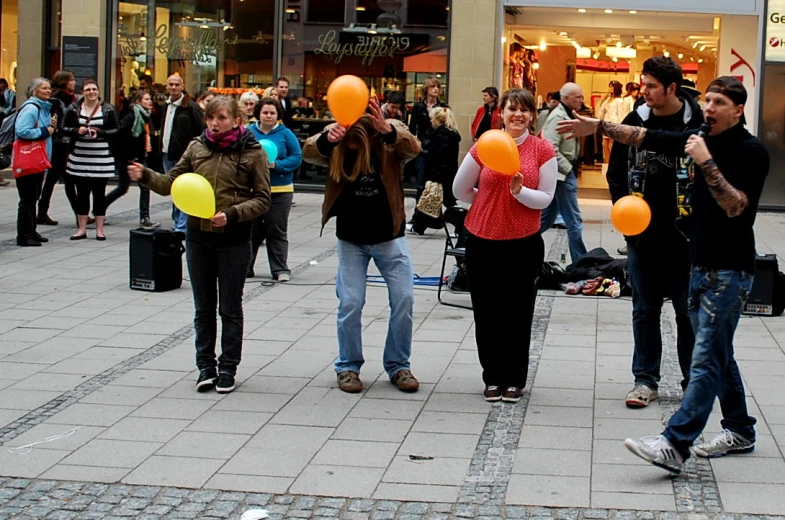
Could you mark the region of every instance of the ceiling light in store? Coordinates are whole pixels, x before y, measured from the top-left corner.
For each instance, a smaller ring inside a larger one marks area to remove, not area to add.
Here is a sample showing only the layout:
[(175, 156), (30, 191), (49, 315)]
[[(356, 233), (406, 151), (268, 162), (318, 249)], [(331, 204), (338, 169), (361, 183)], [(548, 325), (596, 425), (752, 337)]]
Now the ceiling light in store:
[(547, 45), (546, 42), (541, 42), (539, 45), (539, 49), (540, 51), (544, 51), (547, 49)]
[(593, 57), (595, 60), (599, 58), (600, 57), (600, 53), (597, 51), (595, 51), (593, 55)]
[(663, 56), (667, 58), (670, 57), (670, 53), (668, 51), (664, 51), (663, 54)]
[(613, 10), (611, 9), (606, 9), (603, 11), (607, 14), (612, 14), (613, 12)]
[(695, 61), (694, 57), (691, 56), (690, 59), (691, 62), (694, 62)]
[(697, 41), (693, 43), (692, 47), (693, 49), (697, 48), (699, 42)]
[(287, 8), (285, 11), (285, 13), (289, 14), (293, 14), (296, 13), (296, 10), (292, 8)]
[(140, 37), (139, 36), (140, 41), (146, 41), (147, 39), (144, 32), (141, 32)]
[(703, 63), (704, 60), (701, 58), (699, 58), (698, 61), (699, 64)]
[(501, 42), (502, 44), (506, 43), (507, 40), (506, 36), (502, 36), (501, 38)]
[(206, 24), (201, 24), (199, 27), (202, 29), (209, 29), (210, 27)]
[(683, 53), (679, 53), (677, 56), (679, 60), (683, 59), (684, 55)]
[(586, 9), (582, 8), (579, 8), (578, 11), (580, 13), (586, 13)]
[(622, 48), (623, 46), (621, 41), (617, 41), (616, 46), (618, 48)]
[(568, 33), (563, 31), (558, 33), (559, 36), (567, 36)]
[(707, 45), (701, 45), (699, 49), (700, 52), (701, 50), (701, 52), (705, 50), (706, 46)]
[(637, 11), (635, 10), (631, 10), (630, 9), (629, 14), (637, 14)]
[(614, 63), (618, 62), (618, 58), (614, 56), (612, 59), (612, 60)]
[(579, 49), (577, 49), (576, 56), (578, 58), (589, 58), (593, 55), (592, 54), (591, 48), (586, 47), (582, 47)]
[(540, 67), (539, 63), (537, 62), (536, 62), (532, 64), (532, 66), (534, 70), (538, 70)]
[(605, 52), (606, 56), (613, 58), (632, 59), (637, 58), (637, 53), (636, 49), (632, 48), (624, 48), (608, 47)]
[(354, 10), (359, 11), (366, 11), (366, 7), (362, 6), (358, 6), (354, 8), (356, 9)]

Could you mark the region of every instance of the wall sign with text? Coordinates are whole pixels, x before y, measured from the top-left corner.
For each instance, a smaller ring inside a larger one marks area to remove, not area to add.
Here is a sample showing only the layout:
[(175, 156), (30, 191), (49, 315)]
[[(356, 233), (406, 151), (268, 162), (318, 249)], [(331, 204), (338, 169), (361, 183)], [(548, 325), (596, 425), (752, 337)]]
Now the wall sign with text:
[(769, 0), (766, 26), (765, 61), (785, 62), (785, 0)]
[(87, 37), (63, 36), (62, 43), (62, 68), (73, 72), (76, 82), (77, 93), (81, 93), (81, 86), (84, 80), (88, 78), (98, 80), (98, 46), (99, 42), (97, 37)]

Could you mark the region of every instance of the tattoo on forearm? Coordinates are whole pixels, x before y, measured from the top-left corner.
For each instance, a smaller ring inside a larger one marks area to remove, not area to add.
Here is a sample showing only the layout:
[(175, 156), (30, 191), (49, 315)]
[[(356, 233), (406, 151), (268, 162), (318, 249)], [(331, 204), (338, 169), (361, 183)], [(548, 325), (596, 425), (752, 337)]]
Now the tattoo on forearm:
[(623, 144), (638, 147), (641, 145), (646, 134), (646, 128), (619, 124), (603, 121), (600, 122), (599, 129), (602, 134), (614, 140)]
[(736, 217), (742, 214), (749, 203), (746, 194), (732, 186), (721, 173), (713, 159), (709, 159), (700, 165), (701, 171), (713, 197), (730, 218)]

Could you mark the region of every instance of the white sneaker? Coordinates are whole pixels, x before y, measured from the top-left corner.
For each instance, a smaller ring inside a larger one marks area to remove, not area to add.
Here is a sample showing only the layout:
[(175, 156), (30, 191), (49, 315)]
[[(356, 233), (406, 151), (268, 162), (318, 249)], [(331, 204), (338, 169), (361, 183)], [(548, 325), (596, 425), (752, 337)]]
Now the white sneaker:
[(630, 408), (642, 408), (647, 406), (652, 402), (658, 399), (658, 394), (657, 390), (654, 390), (643, 384), (635, 384), (633, 390), (628, 393), (625, 399), (626, 406)]
[(632, 453), (652, 464), (677, 475), (681, 473), (681, 468), (684, 462), (684, 458), (663, 435), (656, 435), (635, 439), (629, 438), (625, 440), (624, 444)]
[(280, 283), (282, 283), (289, 282), (291, 278), (289, 274), (285, 273), (282, 273), (277, 275), (276, 280)]
[(692, 449), (693, 453), (697, 456), (705, 458), (714, 458), (734, 454), (744, 454), (753, 452), (755, 448), (755, 442), (748, 439), (732, 431), (725, 429), (710, 441), (706, 443), (694, 445)]

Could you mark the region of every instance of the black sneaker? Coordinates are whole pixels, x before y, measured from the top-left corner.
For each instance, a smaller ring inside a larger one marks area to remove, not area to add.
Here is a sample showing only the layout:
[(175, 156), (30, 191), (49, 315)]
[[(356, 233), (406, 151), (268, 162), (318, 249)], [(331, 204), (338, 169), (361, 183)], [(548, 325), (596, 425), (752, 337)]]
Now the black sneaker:
[(218, 378), (218, 382), (216, 385), (216, 391), (219, 393), (228, 393), (232, 392), (235, 388), (235, 375), (227, 372), (220, 372)]
[(196, 388), (198, 392), (205, 392), (211, 390), (215, 385), (218, 378), (217, 372), (215, 368), (206, 368), (201, 370), (196, 384)]

